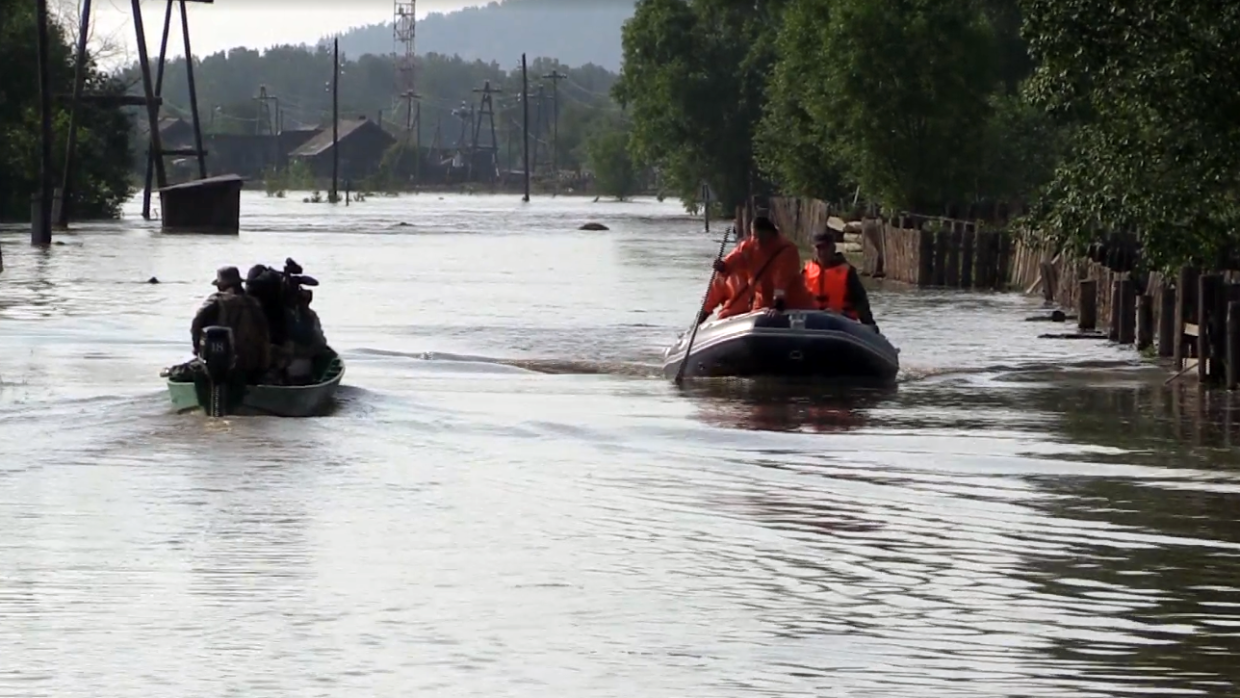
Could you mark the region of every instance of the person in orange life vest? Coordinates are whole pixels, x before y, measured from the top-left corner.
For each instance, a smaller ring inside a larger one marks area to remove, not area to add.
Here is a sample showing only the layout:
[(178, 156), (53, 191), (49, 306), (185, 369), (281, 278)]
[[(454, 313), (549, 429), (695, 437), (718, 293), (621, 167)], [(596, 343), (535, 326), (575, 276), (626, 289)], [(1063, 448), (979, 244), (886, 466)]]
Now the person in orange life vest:
[(800, 256), (795, 244), (782, 235), (772, 221), (764, 216), (757, 216), (752, 223), (750, 236), (725, 257), (714, 264), (715, 271), (721, 274), (736, 275), (743, 281), (743, 288), (753, 295), (748, 310), (766, 310), (770, 313), (778, 313), (786, 310), (814, 308), (813, 300), (806, 289), (800, 273)]
[(815, 258), (807, 262), (802, 272), (805, 286), (813, 298), (817, 309), (834, 311), (878, 329), (871, 312), (867, 293), (856, 270), (836, 248), (835, 233), (829, 229), (815, 235)]
[(745, 284), (745, 280), (734, 274), (730, 275), (716, 273), (705, 302), (698, 318), (698, 324), (705, 322), (716, 308), (720, 308), (718, 318), (721, 319), (748, 312), (752, 301), (752, 293)]

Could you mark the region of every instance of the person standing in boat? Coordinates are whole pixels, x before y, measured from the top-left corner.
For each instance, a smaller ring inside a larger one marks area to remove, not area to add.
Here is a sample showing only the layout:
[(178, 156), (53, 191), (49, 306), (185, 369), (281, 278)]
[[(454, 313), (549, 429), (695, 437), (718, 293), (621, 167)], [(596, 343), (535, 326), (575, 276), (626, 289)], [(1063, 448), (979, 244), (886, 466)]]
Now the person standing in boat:
[(724, 258), (715, 262), (714, 269), (718, 274), (738, 276), (743, 282), (740, 292), (751, 294), (748, 310), (766, 310), (773, 313), (797, 309), (811, 309), (815, 306), (802, 279), (800, 257), (796, 245), (782, 235), (773, 222), (767, 216), (757, 216), (751, 224), (751, 234)]
[(236, 267), (229, 266), (218, 269), (214, 283), (218, 291), (209, 296), (197, 312), (191, 324), (191, 332), (194, 356), (199, 356), (202, 333), (205, 328), (211, 326), (222, 326), (232, 329), (236, 360), (235, 369), (241, 373), (247, 383), (257, 383), (268, 369), (270, 362), (270, 343), (268, 325), (263, 309), (259, 301), (245, 292), (240, 272)]
[(820, 310), (830, 310), (878, 329), (871, 310), (867, 293), (855, 267), (848, 262), (843, 254), (837, 250), (835, 232), (828, 228), (814, 236), (815, 257), (806, 263), (802, 272), (806, 288), (813, 298), (816, 308)]

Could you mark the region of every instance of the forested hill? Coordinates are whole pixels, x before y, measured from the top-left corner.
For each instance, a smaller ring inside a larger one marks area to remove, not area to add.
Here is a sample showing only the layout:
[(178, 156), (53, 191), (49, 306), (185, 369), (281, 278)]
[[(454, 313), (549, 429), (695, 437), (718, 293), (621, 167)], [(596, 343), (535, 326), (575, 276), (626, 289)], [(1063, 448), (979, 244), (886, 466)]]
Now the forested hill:
[[(568, 65), (596, 64), (612, 71), (620, 70), (622, 56), (621, 31), (624, 22), (634, 15), (635, 0), (506, 0), (448, 13), (432, 13), (417, 24), (416, 49), (417, 54), (435, 53), (460, 56), (468, 61), (497, 62), (506, 67), (513, 66), (523, 52), (531, 57), (553, 57)], [(385, 55), (393, 51), (393, 29), (390, 22), (353, 29), (340, 35), (340, 50), (351, 57), (369, 54)]]

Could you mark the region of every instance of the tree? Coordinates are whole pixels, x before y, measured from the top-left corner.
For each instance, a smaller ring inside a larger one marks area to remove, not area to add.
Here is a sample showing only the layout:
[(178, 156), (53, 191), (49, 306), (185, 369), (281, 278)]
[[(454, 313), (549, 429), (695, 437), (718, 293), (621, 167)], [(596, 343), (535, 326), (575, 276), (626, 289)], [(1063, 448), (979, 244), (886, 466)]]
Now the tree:
[(856, 185), (846, 177), (847, 164), (838, 157), (825, 121), (810, 112), (811, 104), (830, 104), (834, 97), (825, 91), (825, 83), (819, 79), (823, 66), (821, 62), (822, 28), (830, 21), (829, 2), (821, 0), (795, 0), (786, 7), (776, 44), (777, 61), (767, 88), (767, 104), (756, 134), (756, 158), (765, 174), (785, 193), (813, 197), (833, 202), (848, 193)]
[(638, 191), (639, 184), (639, 173), (629, 153), (629, 145), (630, 133), (626, 130), (605, 130), (595, 134), (588, 143), (588, 162), (596, 180), (598, 191), (623, 201)]
[(771, 30), (780, 1), (764, 0), (639, 0), (635, 13), (622, 32), (624, 66), (612, 94), (628, 112), (633, 125), (631, 144), (634, 156), (642, 164), (660, 167), (670, 190), (682, 198), (689, 210), (697, 210), (701, 180), (708, 179), (726, 212), (745, 201), (760, 186), (753, 150), (755, 130), (762, 114), (767, 73), (774, 65), (774, 36)]
[[(10, 78), (0, 81), (0, 220), (29, 220), (31, 196), (39, 191), (40, 173), (39, 114), (35, 4), (18, 0), (0, 0), (0, 60)], [(116, 216), (122, 203), (131, 195), (127, 170), (132, 159), (129, 118), (119, 109), (86, 104), (79, 106), (79, 129), (75, 163), (71, 175), (71, 210), (80, 217)], [(62, 28), (53, 21), (49, 28), (52, 41), (49, 47), (52, 88), (56, 94), (72, 93), (74, 76), (73, 49)], [(68, 100), (54, 103), (54, 165), (58, 171), (63, 166), (68, 125)], [(86, 91), (121, 94), (125, 88), (120, 82), (101, 73), (89, 59)]]
[[(815, 55), (821, 67), (814, 76), (823, 86), (806, 95), (804, 105), (810, 117), (826, 133), (830, 155), (864, 191), (890, 207), (925, 212), (969, 197), (975, 181), (983, 131), (991, 111), (988, 99), (994, 85), (992, 32), (973, 0), (831, 0), (828, 20), (820, 25), (819, 50)], [(796, 0), (814, 5), (828, 0)]]
[(1069, 130), (1070, 145), (1033, 219), (1051, 236), (1079, 250), (1103, 232), (1133, 232), (1143, 246), (1143, 256), (1153, 267), (1166, 269), (1185, 262), (1212, 264), (1232, 243), (1240, 218), (1237, 196), (1237, 174), (1240, 170), (1240, 92), (1240, 56), (1234, 49), (1240, 39), (1240, 5), (1199, 0), (1172, 0), (1138, 8), (1087, 0), (1023, 0), (1024, 32), (1038, 67), (1028, 89), (1029, 99)]

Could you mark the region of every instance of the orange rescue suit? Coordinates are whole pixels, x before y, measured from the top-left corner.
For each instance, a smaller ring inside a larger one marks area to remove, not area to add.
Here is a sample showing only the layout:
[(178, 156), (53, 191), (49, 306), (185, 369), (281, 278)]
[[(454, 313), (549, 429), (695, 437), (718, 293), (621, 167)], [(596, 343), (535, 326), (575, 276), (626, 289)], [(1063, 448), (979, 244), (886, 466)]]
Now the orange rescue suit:
[(855, 320), (859, 318), (848, 292), (848, 280), (851, 266), (845, 262), (824, 268), (817, 260), (811, 260), (806, 263), (803, 272), (805, 287), (812, 296), (817, 309), (834, 311)]
[(702, 311), (709, 313), (719, 306), (723, 306), (718, 315), (720, 319), (748, 312), (752, 301), (752, 293), (745, 285), (745, 281), (734, 274), (726, 274), (716, 273), (705, 302)]
[(786, 310), (803, 309), (812, 309), (814, 305), (803, 281), (800, 269), (800, 256), (795, 244), (780, 235), (763, 245), (759, 244), (756, 237), (747, 238), (722, 260), (728, 274), (739, 278), (752, 298), (748, 310), (774, 309), (776, 296), (783, 296)]

